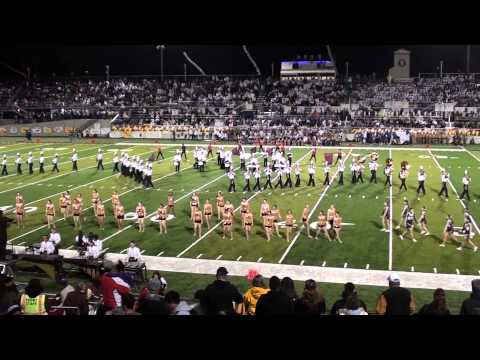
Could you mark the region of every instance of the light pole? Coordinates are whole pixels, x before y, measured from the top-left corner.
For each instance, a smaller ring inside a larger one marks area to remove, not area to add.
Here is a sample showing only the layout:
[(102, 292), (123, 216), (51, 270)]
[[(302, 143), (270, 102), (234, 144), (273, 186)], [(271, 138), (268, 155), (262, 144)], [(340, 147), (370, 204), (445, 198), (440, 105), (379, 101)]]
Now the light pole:
[(443, 60), (441, 60), (440, 63), (440, 78), (444, 77), (443, 76)]
[(106, 73), (105, 71), (106, 75), (106, 81), (109, 82), (110, 78), (110, 70), (109, 65), (105, 65)]
[(156, 49), (160, 51), (161, 55), (161, 80), (163, 83), (164, 75), (164, 57), (165, 45), (157, 45)]
[(470, 71), (470, 57), (471, 49), (471, 45), (467, 45), (466, 50), (466, 71), (469, 75)]

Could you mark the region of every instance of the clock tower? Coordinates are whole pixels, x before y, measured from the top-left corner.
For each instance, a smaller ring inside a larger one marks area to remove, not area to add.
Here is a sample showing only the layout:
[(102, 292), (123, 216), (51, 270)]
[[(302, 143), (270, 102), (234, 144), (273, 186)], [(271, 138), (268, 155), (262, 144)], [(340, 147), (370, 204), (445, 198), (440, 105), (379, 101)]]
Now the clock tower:
[(389, 73), (393, 80), (406, 80), (410, 79), (410, 51), (404, 49), (400, 49), (394, 52), (394, 66), (390, 69)]

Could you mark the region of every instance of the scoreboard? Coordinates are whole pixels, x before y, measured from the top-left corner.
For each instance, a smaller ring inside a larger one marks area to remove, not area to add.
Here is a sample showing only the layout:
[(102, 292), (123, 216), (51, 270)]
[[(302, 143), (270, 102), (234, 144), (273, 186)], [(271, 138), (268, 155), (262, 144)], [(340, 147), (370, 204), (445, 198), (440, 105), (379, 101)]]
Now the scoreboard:
[(335, 79), (337, 74), (336, 67), (334, 62), (326, 60), (310, 61), (301, 60), (303, 61), (285, 61), (281, 62), (281, 70), (280, 74), (282, 80), (303, 79), (309, 79), (328, 80)]

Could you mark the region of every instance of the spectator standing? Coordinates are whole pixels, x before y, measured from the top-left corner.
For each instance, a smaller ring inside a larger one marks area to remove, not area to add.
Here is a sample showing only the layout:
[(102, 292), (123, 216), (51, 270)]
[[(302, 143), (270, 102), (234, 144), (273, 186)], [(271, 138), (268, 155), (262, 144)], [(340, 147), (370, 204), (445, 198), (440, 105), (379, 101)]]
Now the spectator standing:
[(469, 298), (463, 301), (460, 312), (460, 315), (480, 315), (480, 279), (476, 279), (472, 281), (472, 292)]
[(35, 278), (30, 280), (25, 290), (20, 299), (20, 303), (21, 309), (23, 315), (47, 315), (45, 304), (47, 295), (43, 294), (44, 290), (39, 279)]
[(191, 313), (193, 315), (206, 315), (207, 311), (207, 308), (205, 300), (205, 290), (201, 289), (195, 292), (194, 299), (198, 301), (198, 303), (192, 308)]
[(305, 281), (305, 285), (303, 294), (301, 298), (296, 302), (295, 309), (295, 313), (299, 315), (320, 315), (326, 313), (326, 304), (324, 298), (321, 293), (317, 290), (317, 286), (315, 281), (311, 279)]
[[(349, 282), (344, 285), (344, 289), (342, 293), (342, 297), (341, 299), (336, 301), (332, 307), (330, 313), (330, 315), (339, 315), (339, 311), (343, 309), (346, 309), (346, 301), (349, 296), (353, 294), (357, 294), (354, 283)], [(365, 303), (361, 300), (359, 300), (360, 303), (364, 310), (367, 311), (367, 308)]]
[(400, 286), (400, 279), (397, 273), (392, 273), (388, 278), (389, 284), (389, 288), (382, 293), (379, 298), (376, 305), (376, 312), (380, 315), (411, 315), (415, 310), (415, 301), (413, 296), (409, 290)]
[(419, 310), (418, 315), (450, 315), (450, 312), (447, 306), (446, 301), (446, 295), (444, 290), (440, 288), (435, 290), (433, 296), (433, 300), (430, 304), (426, 304)]
[(18, 305), (20, 300), (20, 295), (19, 293), (13, 277), (2, 277), (0, 280), (0, 315), (6, 314), (9, 308), (14, 305)]
[(255, 314), (258, 316), (283, 315), (293, 314), (293, 307), (288, 296), (285, 292), (281, 291), (280, 286), (281, 283), (279, 278), (275, 276), (272, 276), (269, 281), (270, 291), (260, 297), (258, 301), (256, 306), (256, 310)]
[(258, 301), (261, 296), (267, 293), (270, 289), (267, 288), (264, 282), (264, 279), (262, 275), (258, 274), (253, 278), (252, 283), (252, 287), (246, 291), (243, 297), (242, 309), (239, 312), (244, 315), (255, 315), (256, 306)]
[(62, 286), (63, 287), (58, 296), (60, 297), (60, 306), (63, 306), (65, 300), (69, 293), (70, 293), (76, 290), (75, 289), (73, 286), (68, 283), (68, 279), (64, 277), (65, 278), (60, 279), (60, 283)]
[(288, 297), (293, 307), (298, 299), (298, 296), (296, 292), (295, 287), (293, 280), (289, 277), (284, 277), (281, 281), (280, 290), (289, 296)]
[(217, 268), (216, 280), (205, 288), (205, 299), (207, 310), (207, 315), (235, 315), (233, 303), (241, 304), (243, 300), (243, 296), (239, 293), (238, 289), (227, 280), (228, 270), (224, 267)]
[(192, 307), (182, 300), (180, 300), (180, 296), (178, 292), (174, 291), (169, 291), (165, 296), (165, 302), (167, 306), (168, 312), (171, 315), (191, 315), (191, 311)]

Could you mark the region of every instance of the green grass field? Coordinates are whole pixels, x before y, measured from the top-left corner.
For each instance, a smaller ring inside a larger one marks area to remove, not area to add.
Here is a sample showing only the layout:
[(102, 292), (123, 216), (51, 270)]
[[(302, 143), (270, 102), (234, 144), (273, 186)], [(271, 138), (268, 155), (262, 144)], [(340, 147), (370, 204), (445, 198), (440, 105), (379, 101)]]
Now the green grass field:
[[(122, 142), (91, 143), (86, 141), (70, 143), (45, 139), (43, 144), (8, 141), (0, 145), (0, 155), (4, 153), (9, 157), (9, 176), (0, 177), (0, 207), (12, 218), (16, 191), (23, 193), (27, 208), (25, 227), (20, 230), (13, 224), (7, 233), (14, 245), (38, 243), (42, 235), (47, 232), (44, 216), (45, 203), (50, 198), (58, 208), (59, 194), (68, 189), (74, 195), (82, 193), (86, 209), (82, 231), (98, 233), (109, 252), (122, 252), (131, 240), (136, 240), (144, 255), (246, 261), (385, 270), (391, 265), (393, 270), (443, 273), (478, 274), (480, 270), (480, 254), (468, 249), (459, 252), (452, 242), (444, 248), (439, 247), (447, 213), (453, 215), (456, 226), (461, 226), (464, 208), (451, 187), (448, 201), (437, 196), (440, 187), (440, 166), (450, 172), (453, 187), (461, 194), (463, 172), (468, 169), (473, 180), (470, 189), (471, 201), (465, 201), (475, 220), (479, 222), (480, 198), (480, 184), (478, 180), (480, 165), (480, 152), (478, 147), (469, 147), (469, 152), (459, 147), (449, 151), (435, 146), (430, 149), (408, 147), (379, 150), (381, 166), (391, 154), (395, 167), (392, 192), (394, 228), (399, 220), (403, 197), (407, 197), (419, 216), (422, 205), (427, 206), (430, 236), (423, 236), (416, 230), (417, 243), (413, 243), (408, 236), (400, 241), (398, 229), (382, 233), (381, 213), (384, 201), (390, 201), (390, 189), (384, 186), (383, 168), (379, 168), (379, 184), (368, 184), (368, 168), (364, 175), (365, 184), (351, 185), (349, 165), (352, 155), (369, 155), (373, 149), (359, 149), (353, 146), (345, 173), (345, 185), (339, 186), (335, 177), (330, 187), (322, 186), (321, 160), (325, 152), (336, 152), (336, 148), (320, 149), (318, 153), (316, 187), (306, 187), (309, 150), (301, 148), (294, 150), (294, 161), (300, 160), (302, 164), (302, 186), (297, 188), (268, 190), (260, 193), (242, 193), (243, 175), (237, 171), (237, 193), (227, 193), (228, 181), (223, 170), (218, 169), (215, 157), (208, 161), (207, 171), (203, 174), (192, 168), (191, 152), (182, 165), (181, 173), (175, 175), (172, 160), (173, 156), (180, 143), (163, 146), (165, 161), (155, 162), (153, 177), (155, 188), (149, 190), (139, 189), (134, 181), (112, 174), (111, 160), (115, 149), (146, 158), (155, 151), (155, 144)], [(267, 199), (270, 205), (278, 205), (282, 216), (291, 208), (299, 224), (304, 205), (309, 204), (312, 210), (311, 221), (316, 221), (319, 210), (325, 210), (333, 203), (341, 213), (345, 224), (342, 231), (343, 244), (328, 241), (321, 236), (318, 240), (309, 239), (303, 231), (297, 235), (298, 228), (294, 228), (295, 241), (287, 244), (283, 230), (282, 238), (275, 237), (268, 243), (259, 220), (259, 209), (262, 199)], [(214, 203), (215, 195), (220, 189), (237, 209), (243, 196), (248, 197), (255, 217), (254, 236), (247, 242), (240, 224), (239, 210), (235, 212), (234, 239), (222, 239), (221, 224), (208, 231), (205, 224), (202, 238), (195, 240), (189, 216), (189, 200), (193, 191), (198, 191), (202, 205), (207, 198)], [(153, 214), (161, 202), (166, 204), (167, 192), (174, 191), (176, 217), (168, 222), (168, 235), (159, 235), (157, 222), (147, 220), (145, 233), (139, 233), (132, 221), (126, 221), (124, 231), (117, 231), (109, 199), (114, 190), (118, 192), (127, 212), (133, 212), (138, 201), (144, 202), (148, 214)], [(90, 206), (91, 192), (95, 187), (108, 208), (105, 229), (100, 231)], [(71, 248), (74, 243), (73, 219), (62, 220), (58, 215), (56, 225), (62, 237), (61, 248)], [(23, 175), (16, 175), (13, 162), (16, 153), (20, 152), (25, 160), (29, 151), (33, 152), (35, 160), (35, 175), (28, 175), (28, 165), (23, 165)], [(398, 171), (402, 160), (408, 161), (411, 166), (407, 192), (399, 192)], [(415, 191), (417, 185), (416, 174), (421, 164), (427, 172), (426, 195), (418, 198)], [(71, 172), (70, 155), (74, 147), (80, 152), (79, 173)], [(95, 157), (99, 146), (105, 153), (105, 171), (97, 171)], [(46, 174), (38, 174), (38, 155), (43, 148), (47, 158)], [(60, 155), (60, 173), (51, 173), (50, 157), (56, 153)], [(239, 167), (239, 158), (234, 156), (234, 166)], [(479, 232), (475, 227), (475, 242)]]

